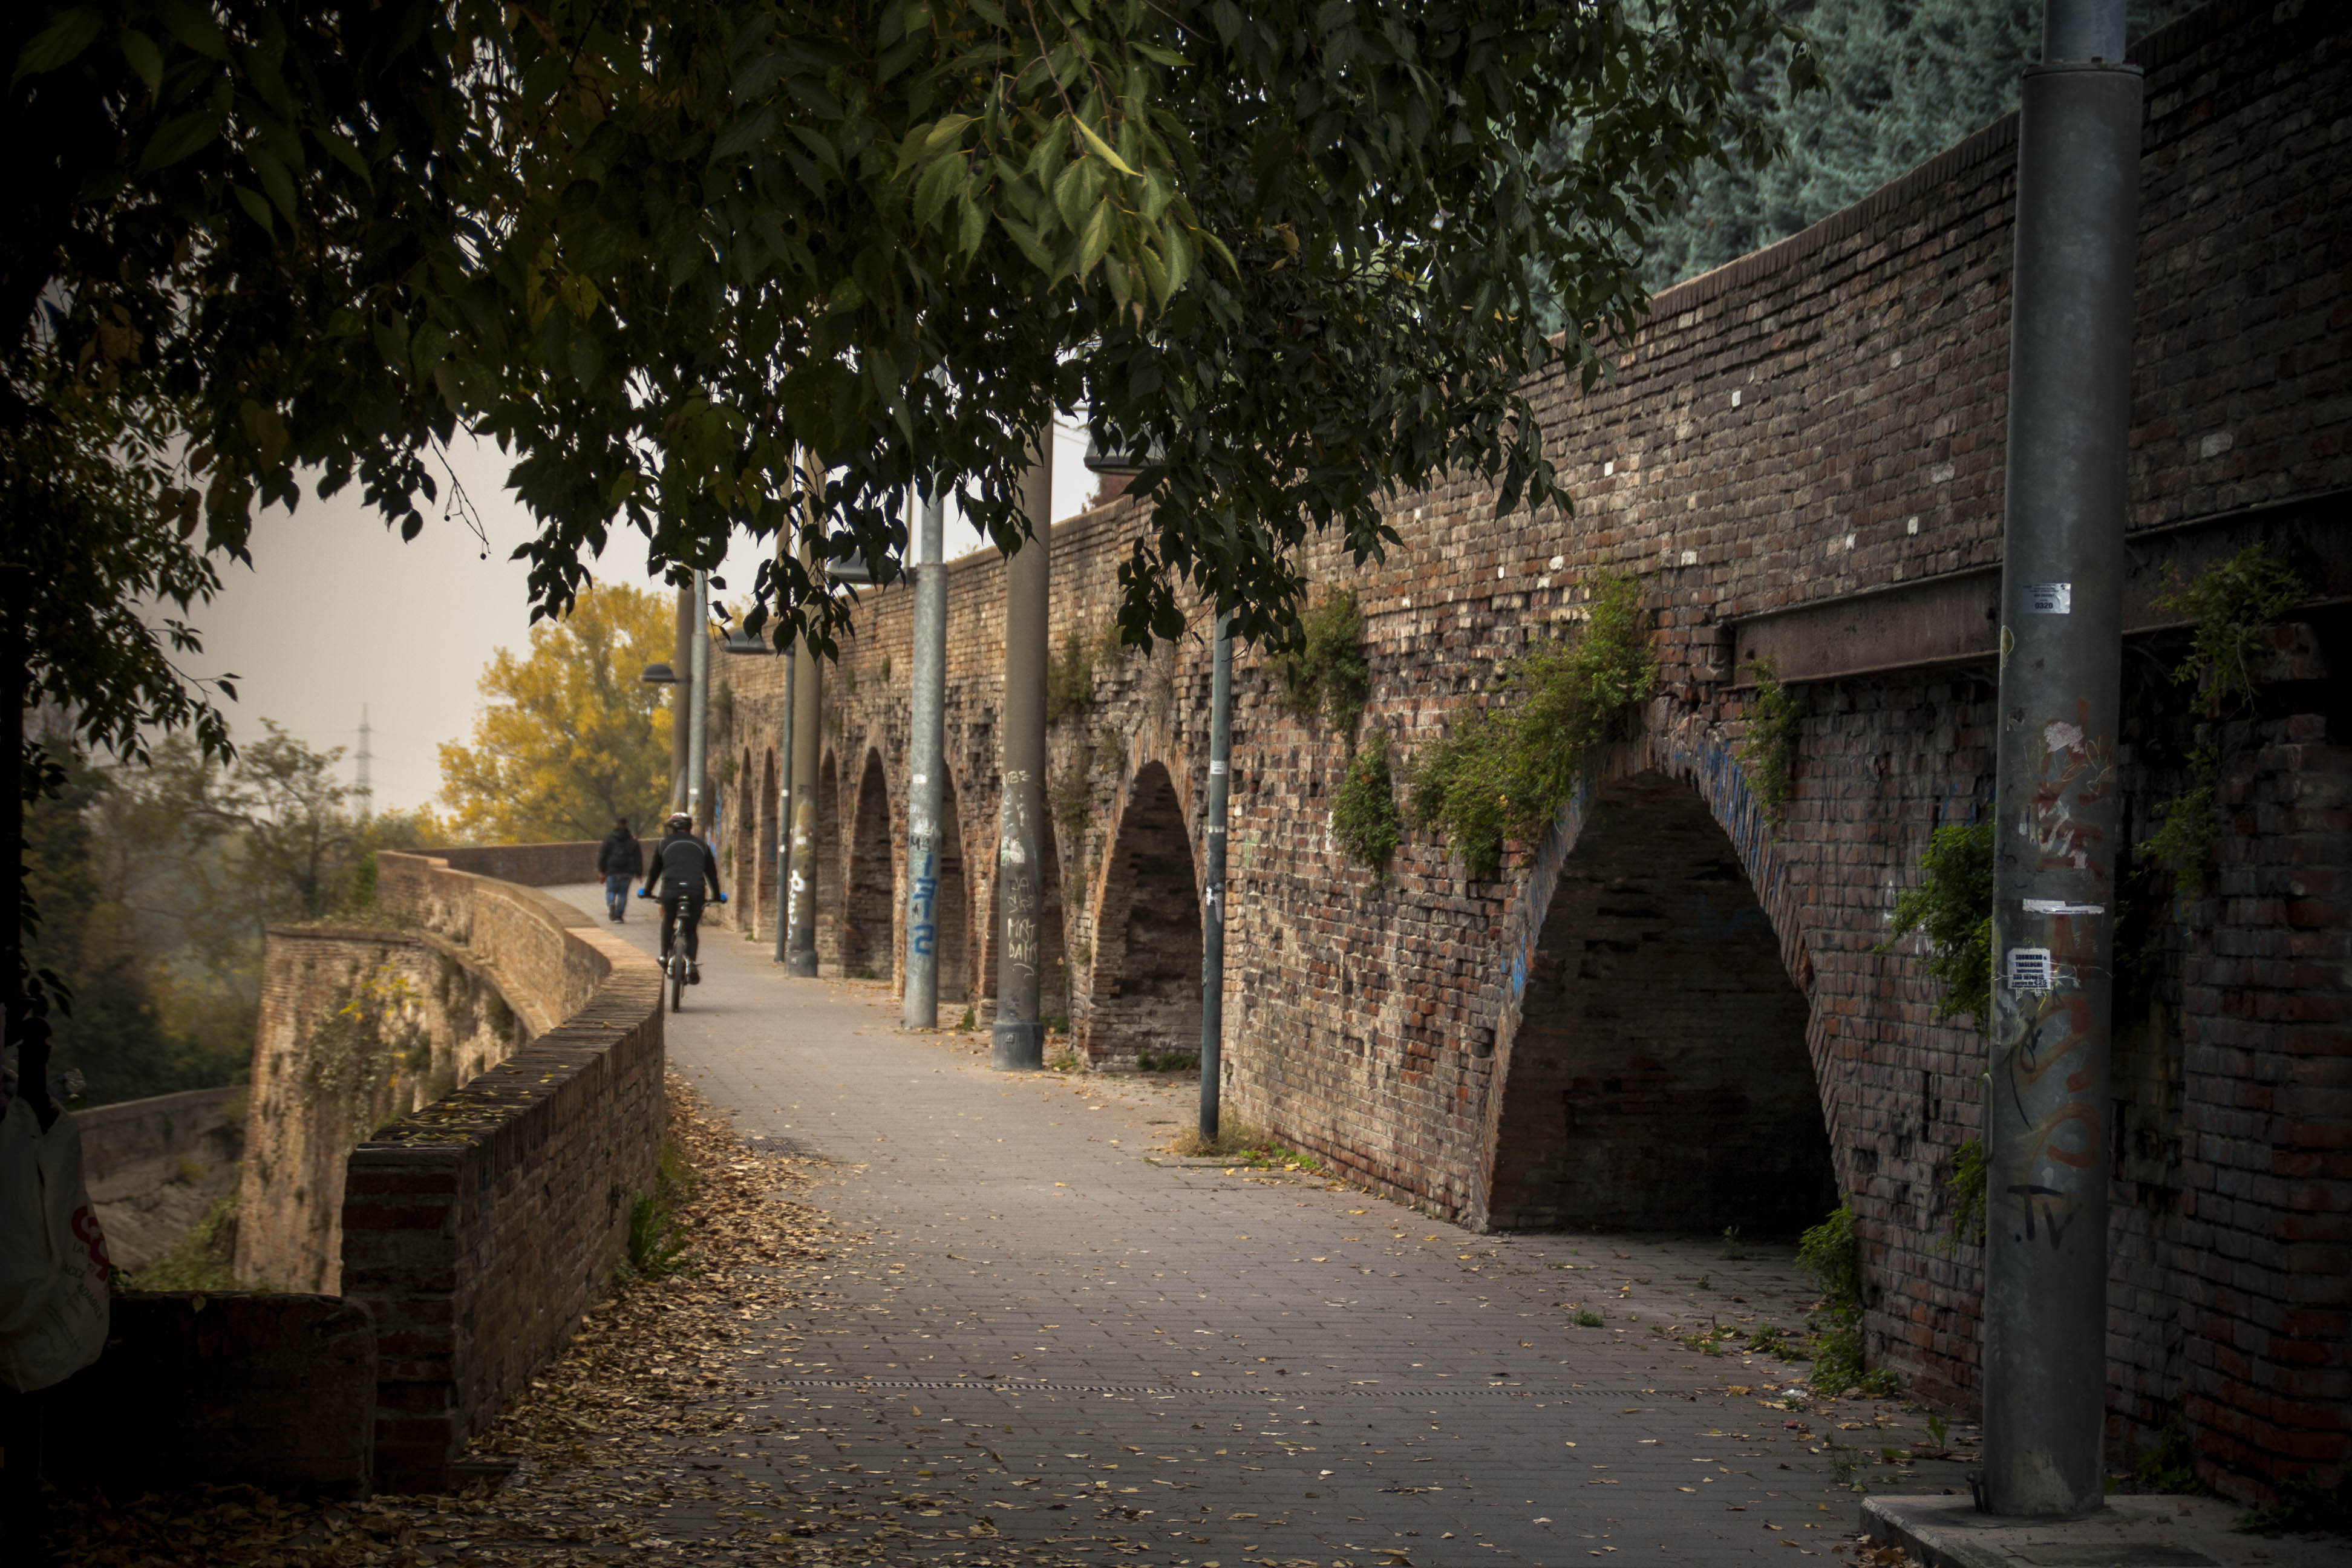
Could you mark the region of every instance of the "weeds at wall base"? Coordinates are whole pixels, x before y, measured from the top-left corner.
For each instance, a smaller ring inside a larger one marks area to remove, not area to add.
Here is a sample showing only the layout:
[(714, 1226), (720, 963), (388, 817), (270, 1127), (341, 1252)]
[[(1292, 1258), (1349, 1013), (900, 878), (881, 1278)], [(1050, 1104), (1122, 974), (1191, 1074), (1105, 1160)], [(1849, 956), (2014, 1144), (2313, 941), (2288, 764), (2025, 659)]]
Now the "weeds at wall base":
[(2309, 1476), (2287, 1481), (2279, 1486), (2273, 1501), (2249, 1511), (2234, 1527), (2239, 1531), (2261, 1535), (2309, 1534), (2352, 1536), (2352, 1476), (2348, 1476), (2333, 1488), (2325, 1488)]
[(1196, 1128), (1189, 1128), (1174, 1136), (1167, 1146), (1169, 1152), (1185, 1158), (1230, 1160), (1234, 1166), (1260, 1170), (1280, 1170), (1323, 1175), (1326, 1168), (1315, 1158), (1277, 1142), (1262, 1130), (1245, 1122), (1229, 1119), (1222, 1122), (1216, 1139), (1203, 1139)]

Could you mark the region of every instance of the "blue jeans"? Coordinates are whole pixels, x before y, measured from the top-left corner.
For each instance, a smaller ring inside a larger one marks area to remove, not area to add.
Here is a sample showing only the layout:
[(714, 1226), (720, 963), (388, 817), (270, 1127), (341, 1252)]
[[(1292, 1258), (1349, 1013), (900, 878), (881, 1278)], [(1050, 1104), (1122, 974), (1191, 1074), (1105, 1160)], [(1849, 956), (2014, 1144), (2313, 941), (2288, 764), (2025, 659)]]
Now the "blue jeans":
[(632, 878), (620, 874), (609, 874), (604, 879), (604, 889), (610, 918), (617, 921), (625, 919)]

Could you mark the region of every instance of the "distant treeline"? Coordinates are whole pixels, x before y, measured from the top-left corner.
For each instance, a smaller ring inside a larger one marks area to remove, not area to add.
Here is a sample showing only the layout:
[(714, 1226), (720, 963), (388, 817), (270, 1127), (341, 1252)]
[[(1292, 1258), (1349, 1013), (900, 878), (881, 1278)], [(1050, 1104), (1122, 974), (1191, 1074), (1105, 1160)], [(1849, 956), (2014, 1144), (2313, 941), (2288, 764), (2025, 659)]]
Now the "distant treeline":
[(96, 766), (60, 732), (45, 738), (50, 754), (68, 761), (63, 795), (27, 804), (26, 868), (41, 922), (26, 942), (32, 965), (50, 971), (70, 992), (69, 1008), (56, 1017), (53, 1074), (79, 1073), (81, 1102), (94, 1105), (244, 1080), (252, 1054), (265, 924), (324, 918), (373, 901), (374, 851), (440, 841), (429, 811), (358, 816), (337, 774), (341, 750), (317, 752), (265, 720), (263, 739), (241, 747), (233, 764), (205, 763), (182, 737), (157, 745), (152, 766)]
[[(1652, 289), (1662, 289), (1774, 243), (1850, 205), (2017, 108), (2021, 70), (2039, 57), (2043, 0), (1814, 0), (1785, 9), (1811, 37), (1828, 89), (1792, 96), (1788, 89), (1788, 53), (1780, 48), (1752, 62), (1741, 72), (1741, 94), (1766, 113), (1786, 141), (1786, 154), (1761, 173), (1706, 167), (1685, 202), (1648, 237), (1643, 273)], [(2200, 0), (2129, 0), (2126, 21), (2132, 40), (2194, 8)]]

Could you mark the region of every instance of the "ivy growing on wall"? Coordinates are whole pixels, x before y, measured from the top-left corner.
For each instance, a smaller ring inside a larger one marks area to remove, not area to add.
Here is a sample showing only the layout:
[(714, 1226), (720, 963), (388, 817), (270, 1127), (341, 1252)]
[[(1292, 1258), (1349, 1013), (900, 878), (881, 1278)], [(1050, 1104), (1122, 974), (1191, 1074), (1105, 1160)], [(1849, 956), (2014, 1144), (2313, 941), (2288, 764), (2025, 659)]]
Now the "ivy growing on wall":
[(1484, 705), (1473, 708), (1447, 737), (1424, 752), (1412, 775), (1412, 805), (1414, 825), (1437, 831), (1462, 857), (1470, 877), (1486, 879), (1498, 873), (1506, 838), (1533, 838), (1544, 829), (1578, 787), (1586, 750), (1613, 733), (1624, 716), (1650, 696), (1656, 671), (1637, 578), (1603, 575), (1592, 581), (1586, 621), (1577, 633), (1538, 639), (1497, 671)]
[(1986, 1240), (1989, 1167), (1981, 1142), (1972, 1138), (1960, 1144), (1953, 1152), (1951, 1172), (1947, 1185), (1952, 1198), (1948, 1237), (1950, 1243), (1982, 1246)]
[(1320, 719), (1350, 747), (1369, 692), (1370, 670), (1362, 642), (1366, 620), (1355, 591), (1348, 588), (1329, 595), (1310, 607), (1302, 618), (1301, 639), (1297, 647), (1275, 656), (1272, 666), (1281, 686), (1285, 709), (1303, 720)]
[(1874, 1394), (1892, 1393), (1893, 1378), (1885, 1373), (1872, 1373), (1866, 1371), (1863, 1327), (1864, 1311), (1864, 1278), (1855, 1218), (1850, 1207), (1842, 1205), (1821, 1223), (1801, 1234), (1798, 1260), (1822, 1295), (1808, 1320), (1819, 1335), (1812, 1347), (1814, 1392), (1832, 1398), (1856, 1386)]
[(1396, 805), (1387, 735), (1377, 729), (1370, 742), (1351, 758), (1334, 802), (1331, 816), (1331, 834), (1352, 860), (1372, 872), (1377, 881), (1385, 882), (1391, 858), (1402, 835), (1402, 823)]
[(1782, 824), (1792, 792), (1803, 711), (1800, 701), (1777, 679), (1773, 660), (1760, 658), (1750, 662), (1756, 677), (1755, 696), (1750, 700), (1747, 732), (1738, 752), (1751, 789), (1774, 829)]
[(2159, 607), (2189, 617), (2195, 626), (2189, 651), (2171, 671), (2175, 682), (2196, 687), (2203, 698), (2207, 718), (2214, 722), (2189, 754), (2190, 788), (2156, 808), (2158, 830), (2138, 847), (2173, 871), (2189, 890), (2202, 891), (2218, 826), (2218, 794), (2224, 761), (2218, 724), (2252, 710), (2255, 695), (2254, 664), (2263, 649), (2265, 626), (2304, 602), (2308, 593), (2296, 573), (2265, 546), (2255, 543), (2212, 566), (2157, 601)]
[(1095, 683), (1098, 670), (1114, 670), (1125, 662), (1129, 651), (1114, 623), (1089, 640), (1074, 626), (1066, 629), (1061, 643), (1049, 657), (1046, 677), (1045, 721), (1050, 726), (1090, 710), (1095, 703)]
[(403, 1075), (429, 1069), (432, 1053), (421, 999), (397, 968), (386, 963), (359, 980), (352, 996), (326, 1014), (300, 1044), (299, 1078), (314, 1103), (331, 1108), (347, 1128), (362, 1133), (404, 1103), (422, 1102), (418, 1095), (403, 1100), (399, 1092)]
[(1990, 818), (1937, 828), (1917, 864), (1923, 875), (1919, 883), (1897, 895), (1891, 932), (1874, 951), (1886, 954), (1915, 930), (1923, 935), (1929, 950), (1923, 964), (1942, 989), (1934, 1015), (1937, 1019), (1967, 1016), (1982, 1031), (1989, 1027), (1993, 892), (1993, 840)]

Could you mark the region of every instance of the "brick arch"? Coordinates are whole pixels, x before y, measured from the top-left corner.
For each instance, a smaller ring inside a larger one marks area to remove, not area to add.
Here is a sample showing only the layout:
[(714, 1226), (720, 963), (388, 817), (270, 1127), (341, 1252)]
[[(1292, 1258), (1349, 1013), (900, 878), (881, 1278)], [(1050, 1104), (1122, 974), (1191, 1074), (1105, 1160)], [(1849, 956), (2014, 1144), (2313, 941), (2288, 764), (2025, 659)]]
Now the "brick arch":
[(1094, 1063), (1198, 1054), (1201, 1028), (1202, 924), (1194, 854), (1177, 784), (1164, 763), (1150, 760), (1138, 768), (1127, 787), (1125, 803), (1104, 866), (1096, 913), (1082, 1051)]
[(968, 1005), (978, 993), (974, 984), (971, 931), (972, 890), (966, 871), (966, 852), (952, 767), (942, 769), (940, 812), (935, 833), (937, 885), (933, 903), (939, 999), (943, 1007), (950, 1004)]
[(828, 751), (820, 761), (816, 784), (816, 818), (814, 845), (814, 937), (820, 972), (841, 973), (842, 858), (844, 851), (837, 759)]
[(764, 752), (760, 773), (759, 795), (755, 806), (758, 826), (755, 846), (757, 859), (752, 876), (740, 879), (751, 892), (751, 906), (743, 915), (745, 929), (751, 933), (772, 932), (778, 904), (778, 853), (781, 801), (777, 755), (772, 746)]
[(841, 963), (845, 976), (888, 979), (893, 974), (897, 907), (892, 818), (888, 789), (881, 752), (868, 749), (858, 783), (849, 844), (841, 931)]
[(1485, 1206), (1487, 1223), (1501, 1229), (1588, 1224), (1784, 1234), (1816, 1221), (1834, 1205), (1835, 1184), (1822, 1089), (1808, 1040), (1811, 1007), (1784, 963), (1781, 942), (1744, 858), (1693, 772), (1653, 765), (1594, 781), (1558, 832), (1549, 893), (1525, 968), (1517, 1008), (1498, 1051)]
[[(760, 809), (752, 752), (746, 746), (741, 752), (724, 797), (728, 821), (726, 883), (732, 899), (741, 900), (757, 877)], [(730, 904), (734, 924), (746, 931), (752, 930), (758, 917), (757, 900), (748, 900), (740, 907)]]

